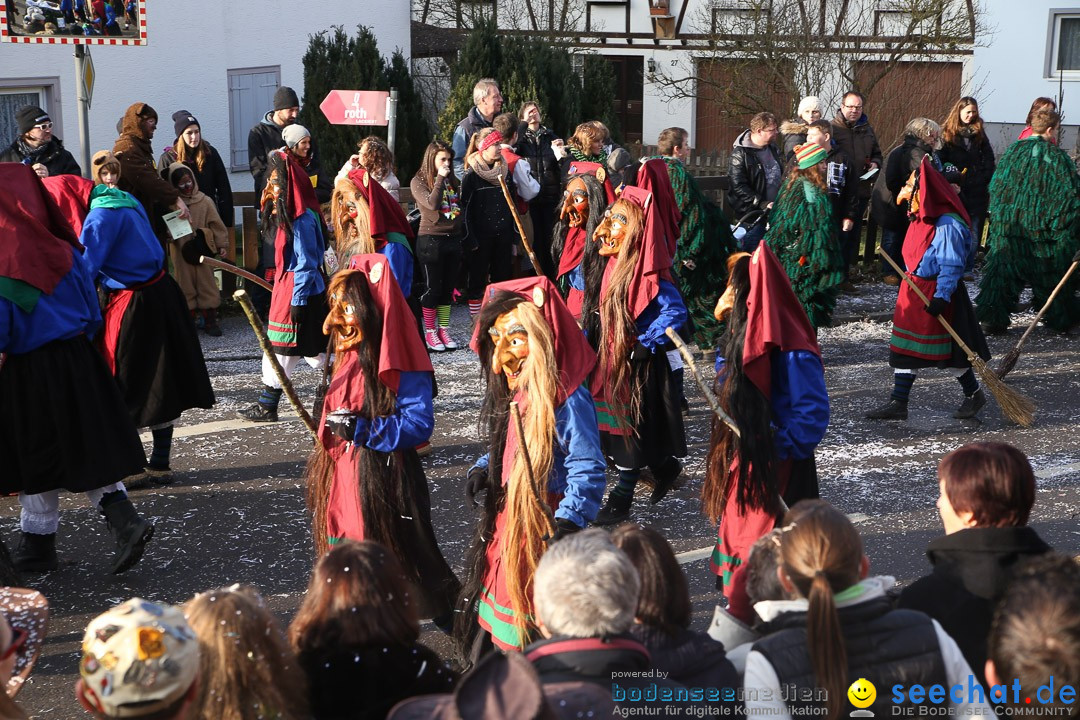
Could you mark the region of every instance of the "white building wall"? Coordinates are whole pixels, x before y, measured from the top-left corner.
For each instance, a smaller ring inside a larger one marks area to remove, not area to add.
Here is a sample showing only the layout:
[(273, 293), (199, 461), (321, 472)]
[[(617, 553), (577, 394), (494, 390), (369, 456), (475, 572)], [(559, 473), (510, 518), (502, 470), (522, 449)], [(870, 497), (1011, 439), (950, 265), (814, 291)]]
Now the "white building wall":
[[(228, 166), (230, 138), (227, 70), (263, 66), (280, 66), (282, 84), (292, 87), (303, 97), (303, 57), (311, 35), (341, 24), (351, 35), (359, 23), (373, 29), (382, 52), (389, 57), (399, 47), (408, 59), (410, 51), (410, 5), (403, 0), (322, 0), (318, 2), (186, 0), (182, 1), (146, 2), (148, 39), (146, 47), (90, 47), (97, 76), (89, 118), (90, 152), (112, 147), (117, 135), (115, 125), (130, 104), (140, 101), (150, 104), (159, 113), (159, 126), (153, 142), (156, 155), (174, 140), (171, 113), (185, 108), (199, 120), (204, 137), (217, 148)], [(60, 77), (60, 136), (68, 149), (80, 160), (73, 46), (46, 46), (0, 43), (0, 78)], [(241, 171), (230, 176), (234, 191), (252, 191), (251, 174)]]

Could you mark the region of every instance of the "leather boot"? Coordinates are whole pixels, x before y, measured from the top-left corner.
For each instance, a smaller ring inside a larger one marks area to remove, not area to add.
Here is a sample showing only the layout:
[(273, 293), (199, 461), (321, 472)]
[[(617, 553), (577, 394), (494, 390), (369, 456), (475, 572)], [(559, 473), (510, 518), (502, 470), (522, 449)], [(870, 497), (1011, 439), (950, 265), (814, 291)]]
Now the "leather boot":
[(219, 337), (222, 336), (222, 331), (217, 320), (217, 309), (209, 309), (202, 311), (202, 313), (204, 320), (204, 331), (208, 335), (215, 337)]
[(607, 526), (617, 524), (628, 519), (630, 515), (630, 511), (633, 501), (633, 495), (618, 495), (612, 492), (604, 506), (598, 512), (593, 524), (597, 526)]
[(670, 458), (668, 464), (671, 466), (662, 473), (654, 470), (655, 486), (650, 498), (650, 504), (656, 504), (662, 500), (674, 486), (678, 477), (682, 470), (682, 465), (676, 458)]
[(888, 403), (865, 414), (866, 419), (877, 420), (906, 420), (908, 416), (907, 402), (894, 399), (890, 399)]
[(143, 554), (146, 545), (152, 538), (155, 529), (151, 523), (140, 517), (130, 499), (125, 497), (120, 500), (113, 501), (100, 509), (115, 540), (117, 548), (110, 571), (111, 574), (123, 573), (137, 563)]
[(19, 542), (12, 557), (15, 568), (19, 571), (25, 573), (36, 573), (49, 572), (58, 569), (58, 559), (56, 551), (56, 533), (40, 534), (21, 532)]
[(984, 391), (980, 388), (971, 396), (966, 398), (958, 409), (952, 416), (956, 419), (969, 419), (975, 417), (979, 410), (984, 407), (987, 401)]

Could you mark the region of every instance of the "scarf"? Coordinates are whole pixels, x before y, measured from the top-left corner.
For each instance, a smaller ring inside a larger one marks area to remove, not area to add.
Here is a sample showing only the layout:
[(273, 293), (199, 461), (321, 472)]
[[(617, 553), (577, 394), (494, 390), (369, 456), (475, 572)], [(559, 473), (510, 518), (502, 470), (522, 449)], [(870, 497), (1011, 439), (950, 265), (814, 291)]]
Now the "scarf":
[(449, 183), (444, 183), (440, 207), (441, 214), (447, 219), (454, 220), (460, 215), (459, 194)]
[(498, 186), (500, 177), (505, 182), (507, 175), (507, 167), (506, 163), (502, 162), (501, 158), (491, 165), (485, 162), (480, 153), (476, 153), (468, 158), (468, 162), (470, 169), (487, 182), (492, 185)]
[(607, 153), (602, 150), (598, 155), (588, 155), (579, 149), (571, 145), (567, 145), (566, 149), (575, 160), (582, 162), (590, 162), (597, 163), (601, 165), (606, 165)]
[(38, 147), (34, 148), (25, 142), (24, 138), (20, 136), (17, 141), (19, 152), (25, 157), (33, 161), (31, 164), (37, 163), (50, 149), (53, 144), (53, 139), (45, 143)]
[(109, 188), (108, 186), (99, 184), (94, 187), (90, 194), (90, 209), (102, 208), (111, 209), (130, 208), (134, 209), (139, 207), (139, 203), (133, 196), (126, 192), (117, 188)]

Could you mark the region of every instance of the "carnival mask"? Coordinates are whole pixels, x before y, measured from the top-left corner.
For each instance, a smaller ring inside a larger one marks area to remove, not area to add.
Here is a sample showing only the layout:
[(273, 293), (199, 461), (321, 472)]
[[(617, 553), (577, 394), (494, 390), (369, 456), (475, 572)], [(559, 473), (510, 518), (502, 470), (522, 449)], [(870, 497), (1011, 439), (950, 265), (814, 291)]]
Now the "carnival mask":
[(510, 391), (515, 390), (525, 362), (529, 355), (529, 335), (521, 320), (517, 309), (515, 308), (497, 317), (487, 332), (494, 346), (492, 361), (492, 369), (495, 374), (504, 374)]
[(905, 184), (896, 197), (896, 204), (899, 205), (906, 201), (909, 203), (909, 214), (917, 214), (919, 206), (918, 191), (918, 171), (913, 171)]
[(358, 309), (345, 294), (345, 283), (334, 283), (328, 294), (329, 312), (323, 325), (323, 334), (334, 337), (335, 351), (339, 353), (348, 351), (356, 347), (363, 339), (359, 318), (357, 314)]
[(586, 225), (589, 215), (589, 204), (588, 189), (584, 181), (579, 176), (570, 180), (564, 193), (564, 200), (560, 218), (567, 219), (571, 227), (580, 228)]
[(619, 199), (606, 212), (603, 220), (594, 233), (593, 240), (600, 243), (599, 254), (603, 256), (617, 256), (625, 243), (640, 232), (642, 225), (642, 211), (640, 207), (627, 200)]
[[(332, 222), (339, 242), (356, 238), (362, 230), (358, 227), (358, 219), (361, 213), (368, 213), (368, 204), (352, 180), (346, 178), (336, 182), (331, 201), (331, 210)], [(366, 226), (366, 222), (360, 222)]]
[(731, 313), (733, 309), (736, 295), (736, 288), (735, 284), (732, 280), (735, 266), (741, 258), (751, 256), (747, 253), (741, 252), (730, 255), (727, 262), (728, 277), (729, 279), (724, 292), (719, 299), (714, 309), (714, 317), (719, 322), (724, 322)]

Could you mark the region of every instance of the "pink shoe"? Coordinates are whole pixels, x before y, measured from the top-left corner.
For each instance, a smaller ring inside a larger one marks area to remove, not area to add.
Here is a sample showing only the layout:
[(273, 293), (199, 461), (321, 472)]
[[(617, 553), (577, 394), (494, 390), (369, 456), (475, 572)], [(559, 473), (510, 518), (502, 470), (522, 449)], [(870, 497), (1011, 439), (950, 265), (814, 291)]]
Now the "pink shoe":
[(440, 327), (438, 331), (438, 337), (442, 344), (445, 350), (456, 350), (459, 346), (452, 338), (449, 333), (448, 328), (444, 327)]
[(428, 350), (436, 352), (442, 352), (447, 349), (440, 339), (440, 333), (436, 330), (426, 330), (424, 334), (425, 342)]

